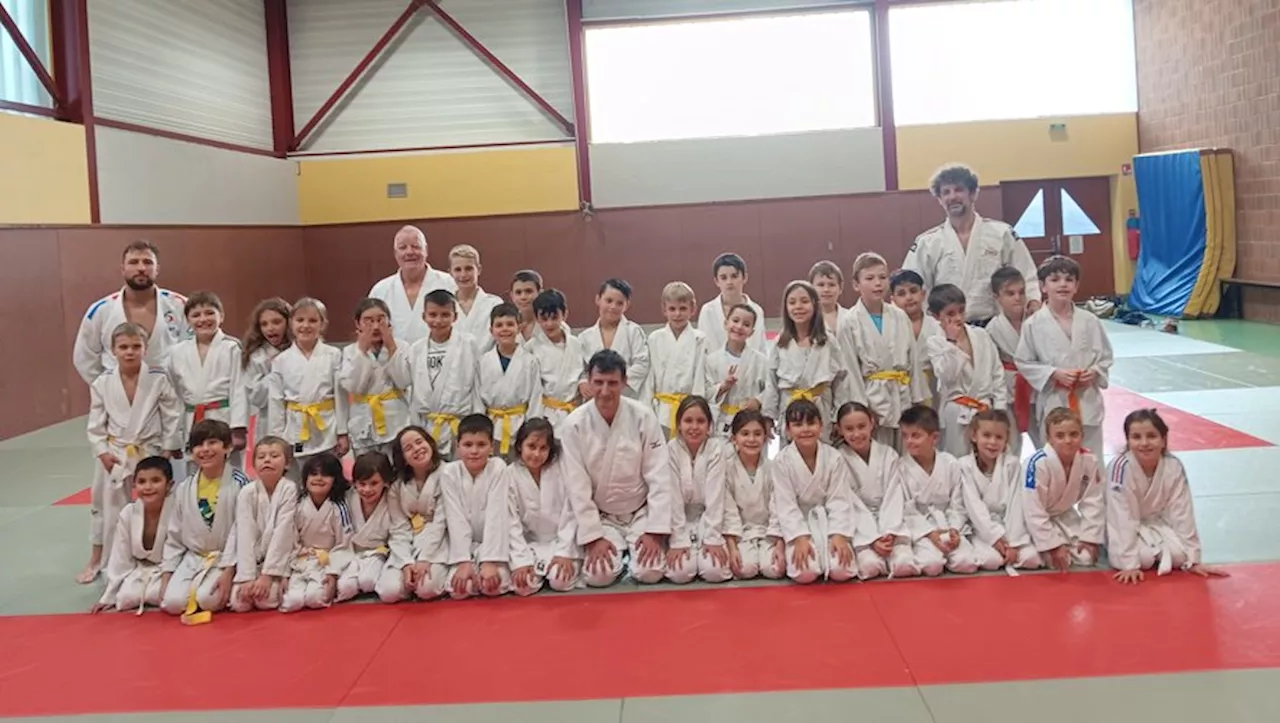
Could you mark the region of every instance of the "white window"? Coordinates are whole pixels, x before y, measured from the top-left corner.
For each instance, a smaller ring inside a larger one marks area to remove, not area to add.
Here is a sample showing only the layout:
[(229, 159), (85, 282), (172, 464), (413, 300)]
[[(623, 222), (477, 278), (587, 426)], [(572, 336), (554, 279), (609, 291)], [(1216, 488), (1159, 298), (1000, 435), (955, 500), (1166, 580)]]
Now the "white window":
[(591, 138), (594, 143), (622, 143), (659, 140), (747, 136), (876, 126), (872, 39), (869, 12), (860, 10), (588, 28), (585, 43)]
[[(37, 106), (52, 107), (52, 100), (8, 33), (0, 28), (0, 100)], [(47, 69), (52, 70), (50, 61), (48, 3), (44, 0), (0, 0), (4, 7), (12, 17), (28, 43), (32, 47)]]
[(1137, 111), (1136, 68), (1132, 0), (1002, 0), (892, 8), (889, 16), (895, 120), (898, 125), (912, 125), (1128, 112)]

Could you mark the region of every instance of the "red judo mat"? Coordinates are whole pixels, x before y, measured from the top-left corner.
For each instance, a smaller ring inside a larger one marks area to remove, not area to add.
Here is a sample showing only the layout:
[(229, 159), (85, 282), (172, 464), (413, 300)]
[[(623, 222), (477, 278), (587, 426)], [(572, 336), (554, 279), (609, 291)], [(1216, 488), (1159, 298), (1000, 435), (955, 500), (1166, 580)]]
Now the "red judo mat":
[[(210, 625), (187, 627), (162, 613), (0, 617), (0, 717), (152, 711), (477, 703), (897, 686), (1280, 667), (1280, 564), (1233, 566), (1231, 578), (1208, 581), (1182, 574), (1123, 588), (1105, 572), (830, 585), (584, 595), (395, 605), (348, 605), (320, 612), (219, 614)], [(242, 684), (223, 686), (213, 695), (200, 682), (213, 669), (232, 672)]]

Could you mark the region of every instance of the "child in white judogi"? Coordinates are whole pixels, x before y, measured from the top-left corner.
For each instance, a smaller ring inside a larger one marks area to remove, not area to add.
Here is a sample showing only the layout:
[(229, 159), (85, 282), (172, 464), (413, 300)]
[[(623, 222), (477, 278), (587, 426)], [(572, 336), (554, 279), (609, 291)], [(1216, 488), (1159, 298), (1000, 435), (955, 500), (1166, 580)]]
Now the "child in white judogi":
[[(973, 573), (980, 567), (972, 543), (964, 535), (967, 521), (959, 463), (954, 456), (937, 448), (939, 425), (937, 412), (923, 405), (917, 405), (904, 412), (900, 426), (905, 451), (897, 466), (898, 483), (901, 487), (904, 499), (904, 516), (902, 522), (886, 521), (892, 529), (904, 529), (912, 540), (916, 566), (924, 575), (937, 576), (945, 569), (958, 573)], [(995, 561), (991, 569), (999, 568), (999, 561)]]
[(808, 282), (814, 286), (819, 295), (819, 305), (823, 316), (825, 328), (828, 334), (835, 338), (839, 338), (842, 322), (849, 310), (839, 305), (840, 297), (843, 290), (843, 275), (838, 265), (826, 259), (815, 263), (811, 268), (807, 277)]
[(848, 371), (842, 400), (864, 403), (875, 415), (877, 441), (895, 449), (899, 447), (897, 428), (901, 411), (929, 397), (928, 383), (921, 370), (910, 320), (904, 311), (884, 302), (888, 281), (888, 269), (885, 260), (876, 253), (866, 252), (858, 256), (853, 266), (853, 283), (861, 298), (847, 313), (838, 338), (842, 364)]
[(337, 600), (340, 576), (351, 555), (344, 554), (351, 530), (351, 517), (346, 498), (349, 487), (341, 462), (332, 454), (323, 453), (309, 458), (302, 468), (302, 487), (295, 492), (295, 505), (288, 521), (287, 536), (291, 543), (286, 590), (282, 594), (279, 610), (286, 613), (295, 612), (304, 608), (323, 609)]
[(232, 447), (231, 428), (223, 422), (207, 419), (193, 426), (187, 450), (198, 469), (175, 489), (171, 503), (174, 509), (170, 517), (162, 566), (162, 609), (170, 614), (179, 615), (189, 624), (209, 623), (212, 614), (225, 608), (230, 599), (237, 560), (237, 544), (235, 518), (238, 493), (251, 482), (243, 472), (229, 464), (228, 458)]
[(770, 579), (781, 579), (786, 573), (786, 551), (779, 523), (773, 507), (772, 465), (765, 457), (764, 452), (768, 439), (768, 421), (759, 410), (743, 410), (734, 415), (730, 426), (731, 446), (726, 444), (725, 522), (724, 533), (731, 571), (736, 579), (750, 579), (760, 575)]
[(1108, 386), (1110, 370), (1114, 362), (1113, 350), (1101, 323), (1095, 315), (1075, 307), (1074, 298), (1079, 286), (1080, 266), (1070, 257), (1053, 256), (1040, 265), (1038, 275), (1047, 303), (1025, 322), (1016, 354), (1017, 369), (1037, 392), (1036, 409), (1038, 424), (1043, 429), (1048, 412), (1059, 407), (1069, 408), (1080, 416), (1084, 431), (1084, 448), (1100, 460), (1104, 455), (1102, 429), (1105, 412), (1101, 390)]
[(98, 602), (90, 610), (94, 613), (113, 608), (118, 611), (137, 611), (140, 615), (147, 605), (159, 607), (162, 591), (162, 575), (160, 570), (171, 507), (167, 502), (173, 483), (171, 462), (163, 457), (153, 455), (137, 462), (133, 477), (135, 500), (122, 509), (118, 518), (108, 565), (105, 569), (106, 587)]
[(222, 332), (223, 304), (213, 292), (202, 291), (191, 295), (186, 302), (184, 311), (188, 325), (194, 332), (194, 337), (179, 342), (173, 346), (167, 358), (167, 371), (176, 391), (186, 408), (183, 431), (185, 437), (195, 423), (210, 418), (228, 423), (232, 427), (234, 451), (231, 460), (233, 465), (242, 466), (249, 416), (247, 389), (241, 371), (242, 350), (238, 339)]
[(504, 470), (509, 501), (508, 515), (511, 526), (509, 536), (512, 587), (518, 595), (527, 596), (539, 591), (546, 583), (559, 592), (574, 589), (578, 579), (581, 551), (576, 549), (574, 524), (561, 468), (558, 462), (560, 451), (552, 425), (547, 419), (534, 417), (526, 421), (518, 431), (515, 444), (518, 459)]
[(181, 404), (164, 370), (145, 363), (147, 333), (137, 324), (125, 322), (112, 331), (111, 343), (117, 366), (102, 373), (90, 384), (90, 406), (86, 436), (96, 460), (91, 490), (91, 557), (86, 567), (76, 578), (81, 585), (92, 582), (109, 559), (104, 560), (104, 552), (109, 557), (120, 511), (128, 504), (134, 465), (143, 458), (167, 453), (174, 458), (182, 447)]
[(722, 348), (726, 343), (725, 332), (728, 317), (733, 307), (744, 304), (751, 309), (758, 322), (746, 345), (764, 354), (766, 341), (763, 309), (744, 292), (749, 276), (745, 261), (737, 253), (722, 253), (713, 260), (713, 278), (720, 294), (702, 306), (698, 317), (697, 328), (707, 336), (709, 349)]
[(942, 283), (929, 293), (929, 309), (943, 327), (943, 335), (933, 337), (927, 342), (932, 366), (936, 375), (941, 406), (938, 411), (942, 430), (942, 448), (954, 458), (963, 457), (971, 451), (969, 425), (975, 413), (987, 409), (1005, 410), (1007, 406), (1005, 381), (998, 350), (985, 330), (965, 323), (965, 297), (957, 286)]
[(294, 517), (300, 495), (297, 483), (283, 476), (292, 465), (291, 447), (281, 438), (267, 436), (257, 442), (254, 452), (254, 469), (258, 477), (237, 494), (236, 526), (237, 548), (237, 562), (230, 607), (235, 612), (274, 609), (279, 607), (289, 573), (296, 538)]
[(1027, 306), (1025, 279), (1016, 268), (1005, 266), (997, 270), (993, 275), (991, 284), (1000, 312), (992, 318), (985, 328), (998, 350), (1005, 377), (1008, 414), (1011, 423), (1009, 451), (1016, 458), (1021, 459), (1022, 441), (1023, 434), (1030, 434), (1033, 448), (1040, 448), (1041, 435), (1034, 421), (1035, 390), (1018, 370), (1015, 359)]
[(771, 463), (773, 475), (773, 504), (786, 546), (787, 576), (794, 581), (805, 584), (824, 579), (840, 582), (856, 578), (855, 544), (869, 545), (877, 536), (874, 519), (852, 490), (852, 474), (838, 452), (821, 441), (823, 423), (817, 405), (809, 400), (801, 399), (788, 404), (785, 419), (791, 444), (787, 445)]
[(348, 453), (350, 442), (347, 432), (349, 408), (348, 395), (341, 390), (340, 375), (343, 351), (323, 341), (323, 334), (328, 324), (327, 312), (322, 302), (311, 298), (303, 298), (294, 304), (291, 321), (294, 343), (273, 360), (269, 380), (269, 426), (272, 436), (280, 437), (292, 444), (295, 460), (293, 472), (311, 455), (329, 451), (340, 457)]
[(433, 439), (424, 427), (411, 425), (400, 432), (392, 447), (392, 467), (399, 480), (390, 488), (392, 502), (409, 522), (413, 536), (411, 564), (407, 568), (407, 590), (422, 600), (434, 600), (443, 594), (448, 571), (445, 541), (447, 533), (440, 484), (444, 462)]
[(783, 328), (775, 344), (769, 351), (763, 411), (769, 419), (779, 420), (790, 403), (797, 400), (813, 400), (819, 411), (820, 421), (830, 420), (835, 410), (835, 387), (845, 373), (839, 365), (840, 354), (837, 341), (827, 334), (819, 308), (817, 292), (807, 281), (793, 281), (785, 288)]
[(905, 312), (911, 322), (917, 362), (928, 388), (928, 396), (923, 402), (936, 409), (940, 408), (936, 378), (928, 353), (928, 339), (942, 334), (942, 329), (937, 319), (926, 312), (926, 295), (923, 287), (924, 281), (917, 271), (910, 269), (900, 269), (892, 273), (888, 281), (893, 305)]
[(453, 599), (462, 599), (478, 595), (495, 596), (508, 592), (511, 588), (509, 536), (510, 532), (509, 499), (504, 461), (490, 456), (493, 450), (493, 423), (487, 416), (472, 415), (463, 419), (459, 428), (459, 459), (445, 467), (442, 474), (441, 485), (448, 535), (448, 560), (450, 567), (447, 589)]
[(479, 251), (469, 244), (462, 244), (453, 247), (449, 253), (449, 272), (457, 286), (455, 293), (457, 304), (457, 316), (454, 325), (457, 330), (471, 337), (477, 345), (477, 353), (483, 353), (492, 347), (493, 340), (489, 333), (490, 314), (494, 308), (503, 302), (501, 297), (484, 291), (479, 285), (481, 267)]
[(669, 581), (681, 584), (691, 582), (695, 575), (707, 582), (718, 583), (731, 579), (728, 554), (724, 544), (725, 494), (725, 446), (710, 438), (711, 413), (709, 405), (703, 397), (693, 395), (683, 398), (678, 407), (676, 418), (678, 436), (668, 443), (671, 473), (678, 496), (672, 507), (673, 530), (669, 545), (666, 577)]
[(642, 327), (626, 318), (625, 313), (629, 307), (632, 291), (630, 284), (623, 279), (611, 278), (603, 282), (596, 296), (596, 303), (599, 314), (598, 322), (579, 335), (584, 354), (589, 359), (598, 351), (608, 349), (617, 352), (626, 363), (628, 383), (627, 395), (632, 398), (643, 399), (642, 393), (650, 371), (650, 354), (645, 334)]
[(444, 290), (434, 290), (427, 294), (424, 303), (424, 316), (429, 332), (428, 336), (414, 343), (409, 356), (412, 378), (412, 408), (437, 444), (440, 454), (447, 459), (451, 455), (458, 425), (462, 417), (485, 410), (478, 393), (478, 361), (474, 339), (453, 328), (456, 304), (452, 294)]
[(1098, 562), (1106, 528), (1105, 489), (1097, 457), (1082, 448), (1083, 426), (1078, 415), (1070, 409), (1060, 407), (1049, 412), (1045, 418), (1046, 447), (1036, 452), (1027, 462), (1022, 499), (1026, 524), (1033, 543), (1047, 564), (1063, 572), (1072, 565), (1091, 566)]
[(691, 288), (683, 282), (670, 282), (664, 288), (662, 294), (663, 313), (667, 323), (650, 334), (647, 341), (651, 367), (640, 398), (650, 400), (666, 435), (673, 440), (677, 433), (675, 421), (677, 410), (683, 400), (690, 395), (706, 396), (705, 359), (708, 352), (706, 336), (690, 324), (689, 320), (696, 306), (696, 299)]
[(1108, 557), (1118, 581), (1135, 584), (1144, 578), (1143, 570), (1156, 569), (1158, 575), (1165, 575), (1177, 568), (1205, 577), (1227, 575), (1223, 571), (1203, 564), (1190, 487), (1181, 461), (1167, 450), (1168, 427), (1155, 409), (1141, 409), (1130, 413), (1123, 422), (1128, 449), (1112, 462), (1109, 472), (1106, 508)]
[[(517, 309), (519, 313), (520, 340), (522, 344), (532, 340), (539, 334), (539, 326), (533, 307), (533, 302), (543, 289), (543, 279), (540, 273), (531, 269), (522, 269), (513, 274), (508, 293), (511, 302)], [(487, 320), (483, 328), (487, 332), (489, 326)]]
[(976, 414), (970, 428), (974, 452), (959, 459), (966, 512), (971, 528), (970, 539), (980, 566), (992, 570), (1003, 564), (1006, 568), (1035, 569), (1041, 567), (1042, 561), (1027, 532), (1021, 494), (1022, 470), (1021, 460), (1010, 451), (1008, 441), (1013, 431), (1008, 416), (996, 410), (987, 410)]
[(491, 332), (495, 342), (494, 347), (480, 356), (477, 386), (479, 397), (494, 425), (497, 438), (497, 452), (506, 461), (514, 455), (512, 444), (515, 434), (526, 418), (542, 417), (542, 380), (537, 358), (519, 339), (518, 311), (514, 305), (504, 303), (495, 307), (491, 314)]
[(380, 299), (366, 298), (357, 305), (355, 313), (357, 340), (343, 349), (339, 383), (350, 397), (348, 429), (354, 454), (358, 456), (368, 451), (378, 451), (388, 454), (396, 434), (410, 423), (409, 390), (412, 379), (409, 362), (410, 345), (395, 337), (388, 305)]
[(408, 598), (409, 565), (412, 561), (412, 533), (409, 521), (391, 500), (387, 490), (395, 478), (388, 459), (382, 452), (368, 452), (356, 458), (352, 467), (353, 489), (347, 490), (346, 506), (350, 516), (350, 533), (339, 552), (342, 559), (341, 572), (337, 584), (337, 602), (346, 601), (361, 593), (375, 593), (383, 603), (394, 603)]
[(526, 343), (526, 348), (537, 360), (542, 382), (542, 415), (556, 427), (576, 408), (581, 400), (586, 358), (581, 341), (571, 333), (567, 324), (567, 305), (563, 295), (558, 289), (545, 289), (533, 300), (533, 308), (541, 331)]
[(864, 580), (886, 575), (890, 577), (911, 577), (919, 574), (912, 549), (911, 538), (903, 529), (904, 509), (904, 494), (896, 472), (900, 457), (894, 448), (875, 439), (875, 416), (866, 406), (858, 402), (847, 402), (838, 410), (833, 438), (836, 448), (841, 452), (851, 471), (853, 491), (875, 519), (877, 536), (871, 544), (856, 549), (858, 577)]
[(705, 371), (705, 387), (710, 395), (714, 415), (713, 436), (719, 440), (729, 440), (732, 436), (731, 428), (734, 418), (740, 411), (749, 410), (759, 412), (762, 408), (767, 385), (768, 359), (762, 352), (750, 345), (758, 319), (751, 305), (737, 304), (726, 313), (723, 334), (727, 339), (721, 348), (712, 348), (709, 341), (704, 361)]
[(250, 329), (242, 343), (241, 360), (241, 377), (245, 384), (250, 416), (255, 429), (255, 441), (269, 435), (268, 411), (269, 407), (269, 379), (271, 364), (278, 355), (292, 344), (292, 335), (289, 322), (292, 315), (292, 307), (284, 300), (278, 297), (264, 300), (258, 303), (251, 316)]

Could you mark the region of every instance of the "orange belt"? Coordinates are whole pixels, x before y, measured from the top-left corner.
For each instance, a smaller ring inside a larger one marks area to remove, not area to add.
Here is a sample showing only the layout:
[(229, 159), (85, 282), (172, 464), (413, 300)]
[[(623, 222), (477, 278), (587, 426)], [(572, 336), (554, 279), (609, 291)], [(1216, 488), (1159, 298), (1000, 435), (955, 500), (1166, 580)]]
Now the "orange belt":
[(987, 411), (991, 406), (975, 398), (968, 396), (961, 396), (951, 399), (952, 402), (970, 409), (977, 411)]
[[(1032, 388), (1028, 381), (1018, 372), (1015, 378), (1013, 407), (1019, 431), (1025, 431), (1030, 429)], [(1005, 371), (1017, 372), (1016, 363), (1006, 360), (1003, 364)]]

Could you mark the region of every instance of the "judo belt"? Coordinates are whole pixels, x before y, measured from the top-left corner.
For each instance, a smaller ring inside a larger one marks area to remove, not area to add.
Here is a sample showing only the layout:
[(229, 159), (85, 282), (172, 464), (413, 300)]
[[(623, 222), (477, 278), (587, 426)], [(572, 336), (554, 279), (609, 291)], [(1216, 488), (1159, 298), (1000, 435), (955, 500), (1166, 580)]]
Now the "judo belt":
[(117, 437), (107, 436), (108, 443), (113, 446), (122, 447), (125, 451), (125, 455), (127, 459), (134, 459), (142, 457), (141, 447), (137, 444), (129, 443), (123, 443)]
[(881, 381), (896, 382), (901, 385), (906, 386), (910, 384), (911, 378), (910, 374), (902, 370), (884, 370), (869, 375), (863, 378), (867, 381)]
[(300, 442), (305, 443), (310, 440), (312, 425), (319, 432), (325, 431), (327, 426), (321, 416), (322, 412), (332, 412), (336, 407), (334, 398), (329, 398), (319, 402), (308, 404), (296, 402), (287, 402), (286, 406), (287, 410), (301, 413), (303, 416), (299, 438)]
[(411, 526), (415, 534), (419, 534), (425, 527), (427, 520), (421, 513), (415, 513), (410, 520)]
[(157, 567), (153, 566), (148, 566), (142, 578), (141, 586), (142, 594), (140, 597), (139, 607), (135, 615), (142, 616), (145, 610), (147, 591), (148, 587)]
[(199, 588), (217, 560), (220, 553), (216, 552), (208, 552), (203, 557), (203, 566), (194, 578), (191, 583), (186, 610), (180, 619), (183, 625), (198, 625), (212, 622), (212, 611), (199, 611), (198, 596)]
[(305, 560), (314, 557), (322, 566), (328, 568), (330, 561), (330, 556), (328, 550), (316, 548), (306, 548), (298, 557), (299, 560)]
[(816, 403), (820, 397), (828, 391), (830, 386), (829, 382), (824, 382), (811, 388), (803, 389), (794, 389), (790, 391), (789, 396), (791, 403), (802, 399)]
[(653, 398), (657, 401), (668, 406), (670, 410), (669, 419), (669, 435), (672, 440), (676, 435), (678, 422), (677, 417), (679, 406), (689, 395), (684, 393), (655, 393)]
[[(1032, 387), (1022, 374), (1016, 373), (1013, 406), (1018, 426), (1020, 431), (1026, 431), (1030, 429)], [(1006, 371), (1017, 372), (1016, 364), (1011, 361), (1004, 361), (1003, 366)]]
[(951, 402), (976, 411), (986, 411), (990, 409), (990, 405), (970, 396), (959, 396), (950, 400)]
[(403, 398), (402, 391), (393, 389), (380, 394), (370, 395), (353, 395), (354, 401), (368, 405), (371, 411), (376, 434), (381, 438), (387, 434), (386, 412), (384, 407), (384, 403)]
[(460, 419), (457, 415), (437, 412), (438, 413), (427, 413), (423, 416), (432, 424), (432, 435), (434, 440), (439, 442), (444, 426), (448, 424), (456, 438)]
[(1073, 387), (1068, 390), (1068, 405), (1071, 411), (1077, 415), (1078, 417), (1081, 416), (1080, 405), (1080, 401), (1077, 393), (1075, 387)]
[(512, 407), (498, 408), (491, 407), (487, 409), (488, 414), (501, 424), (501, 431), (500, 454), (504, 456), (508, 454), (512, 439), (512, 418), (526, 414), (528, 410), (528, 404), (521, 404)]
[(564, 401), (545, 395), (542, 398), (543, 405), (555, 410), (567, 413), (574, 411), (578, 405), (572, 402)]
[(726, 403), (719, 404), (719, 409), (721, 413), (730, 417), (731, 418), (737, 415), (742, 409), (740, 406)]
[(193, 405), (186, 405), (186, 412), (194, 414), (193, 423), (197, 423), (204, 420), (208, 412), (215, 410), (228, 409), (230, 406), (230, 399), (221, 399), (221, 400)]

